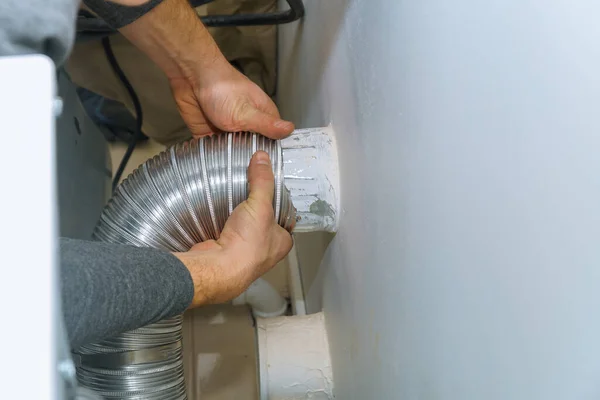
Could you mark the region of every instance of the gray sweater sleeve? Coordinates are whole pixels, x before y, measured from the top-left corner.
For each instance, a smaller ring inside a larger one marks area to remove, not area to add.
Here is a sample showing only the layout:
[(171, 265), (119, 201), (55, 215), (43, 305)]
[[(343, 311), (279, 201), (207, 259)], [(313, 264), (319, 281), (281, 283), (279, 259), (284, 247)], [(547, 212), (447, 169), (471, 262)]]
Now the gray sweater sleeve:
[(50, 57), (58, 65), (62, 64), (70, 51), (74, 39), (75, 23), (79, 0), (0, 0), (0, 56), (34, 54), (44, 54)]
[[(0, 56), (34, 54), (44, 54), (48, 56), (58, 65), (63, 64), (70, 52), (74, 40), (76, 17), (80, 0), (0, 0)], [(163, 0), (150, 0), (141, 6), (133, 7), (121, 6), (106, 0), (85, 0), (86, 5), (110, 25), (117, 29), (122, 27), (134, 21), (158, 5)]]
[(149, 248), (138, 248), (129, 246), (60, 238), (60, 263), (62, 303), (67, 332), (72, 348), (130, 330), (182, 313), (191, 303), (194, 292), (193, 282), (187, 268), (174, 256), (166, 252)]
[(108, 24), (114, 28), (118, 29), (133, 22), (161, 3), (164, 0), (149, 0), (145, 3), (139, 6), (134, 6), (132, 7), (119, 5), (108, 0), (83, 0), (84, 4), (88, 7)]

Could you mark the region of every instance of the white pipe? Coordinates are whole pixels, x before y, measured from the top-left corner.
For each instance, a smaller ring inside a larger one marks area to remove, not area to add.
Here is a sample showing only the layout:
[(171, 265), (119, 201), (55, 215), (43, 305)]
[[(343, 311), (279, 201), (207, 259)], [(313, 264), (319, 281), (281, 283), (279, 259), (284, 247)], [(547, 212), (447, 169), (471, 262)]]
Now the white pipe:
[(323, 313), (302, 316), (284, 317), (266, 319), (258, 318), (257, 323), (258, 355), (260, 400), (330, 400), (334, 398), (333, 393), (334, 385), (328, 341)]
[(232, 301), (233, 305), (249, 305), (252, 309), (253, 313), (256, 317), (267, 318), (280, 316), (285, 314), (288, 306), (287, 302), (275, 288), (265, 280), (261, 278), (259, 278), (251, 284), (247, 290)]

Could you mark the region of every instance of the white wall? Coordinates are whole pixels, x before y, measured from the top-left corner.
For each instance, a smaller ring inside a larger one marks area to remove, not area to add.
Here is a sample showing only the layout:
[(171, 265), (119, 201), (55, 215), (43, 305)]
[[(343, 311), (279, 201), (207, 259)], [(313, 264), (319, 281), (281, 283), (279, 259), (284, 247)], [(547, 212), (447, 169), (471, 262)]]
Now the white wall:
[(600, 116), (600, 3), (592, 0), (389, 1), (381, 0), (306, 0), (307, 14), (303, 25), (286, 26), (280, 29), (280, 73), (279, 96), (282, 113), (303, 128), (332, 123), (337, 133), (341, 160), (343, 217), (340, 233), (332, 240), (321, 267), (323, 305), (328, 324), (338, 399), (565, 400), (600, 398)]

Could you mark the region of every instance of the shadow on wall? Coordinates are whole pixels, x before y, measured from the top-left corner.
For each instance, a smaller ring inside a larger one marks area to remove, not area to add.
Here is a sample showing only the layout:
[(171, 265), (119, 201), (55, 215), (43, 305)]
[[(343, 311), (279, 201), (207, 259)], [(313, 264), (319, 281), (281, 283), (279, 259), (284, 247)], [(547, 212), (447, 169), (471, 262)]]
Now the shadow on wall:
[(233, 307), (227, 304), (203, 307), (186, 311), (184, 322), (184, 357), (188, 399), (235, 399), (240, 398), (252, 400), (257, 399), (257, 385), (255, 323), (247, 307)]
[[(342, 29), (346, 14), (354, 0), (305, 0), (306, 14), (304, 20), (289, 24), (279, 26), (278, 55), (278, 77), (277, 98), (282, 117), (293, 121), (298, 128), (316, 127), (329, 125), (331, 117), (329, 103), (316, 100), (323, 97), (323, 85), (329, 62)], [(318, 312), (322, 310), (322, 295), (323, 273), (319, 268), (326, 250), (334, 235), (321, 232), (295, 234), (295, 241), (308, 314)], [(316, 22), (321, 28), (317, 30), (306, 29), (305, 21), (309, 21), (312, 27)], [(287, 7), (286, 2), (281, 0), (280, 9)]]
[[(325, 268), (321, 268), (321, 264), (330, 243), (335, 235), (330, 233), (322, 232), (297, 234), (295, 240), (298, 252), (299, 263), (303, 286), (305, 289), (305, 301), (308, 315), (314, 313), (321, 311), (323, 307), (323, 291), (325, 272)], [(302, 255), (300, 253), (302, 248)]]
[[(296, 123), (298, 128), (324, 126), (329, 124), (329, 106), (321, 107), (315, 106), (319, 102), (310, 101), (318, 98), (323, 89), (323, 79), (332, 52), (343, 25), (347, 11), (351, 7), (354, 0), (304, 0), (306, 8), (306, 14), (303, 20), (289, 24), (279, 26), (278, 51), (278, 79), (277, 96), (282, 117), (289, 119)], [(311, 30), (305, 29), (304, 21), (321, 21), (319, 30)], [(285, 0), (280, 0), (280, 9), (287, 7)], [(299, 86), (295, 83), (300, 79), (304, 80)], [(311, 72), (307, 78), (307, 71)], [(295, 98), (302, 101), (294, 101)]]

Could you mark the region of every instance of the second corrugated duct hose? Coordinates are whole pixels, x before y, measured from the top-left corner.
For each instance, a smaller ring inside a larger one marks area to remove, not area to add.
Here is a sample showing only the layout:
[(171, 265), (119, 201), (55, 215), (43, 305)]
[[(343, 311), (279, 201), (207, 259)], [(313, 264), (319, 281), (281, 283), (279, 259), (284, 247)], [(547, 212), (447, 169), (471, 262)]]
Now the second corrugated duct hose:
[[(247, 169), (252, 155), (259, 150), (267, 152), (271, 158), (275, 180), (275, 193), (273, 205), (276, 221), (290, 232), (296, 220), (296, 211), (283, 181), (282, 149), (280, 143), (257, 134), (243, 132), (209, 136), (177, 144), (142, 164), (118, 187), (113, 197), (105, 208), (94, 234), (95, 240), (145, 247), (151, 247), (175, 252), (188, 250), (192, 245), (206, 240), (217, 239), (233, 209), (248, 197)], [(95, 391), (106, 399), (129, 399), (186, 400), (182, 347), (182, 316), (177, 316), (100, 342), (84, 346), (76, 350), (77, 376), (81, 385)]]

